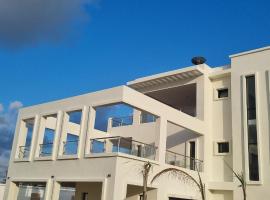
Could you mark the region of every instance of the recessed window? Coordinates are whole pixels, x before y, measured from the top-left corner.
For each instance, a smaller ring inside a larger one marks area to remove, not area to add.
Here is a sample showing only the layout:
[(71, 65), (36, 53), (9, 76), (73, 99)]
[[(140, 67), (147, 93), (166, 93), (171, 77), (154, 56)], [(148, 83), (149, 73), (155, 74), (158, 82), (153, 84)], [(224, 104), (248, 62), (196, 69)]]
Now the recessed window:
[(218, 153), (229, 153), (229, 142), (218, 142)]
[(17, 157), (20, 159), (27, 159), (29, 158), (32, 141), (34, 126), (34, 118), (30, 119), (22, 120), (21, 126), (20, 129), (20, 135), (21, 139), (19, 141), (18, 153)]
[(248, 154), (249, 174), (249, 180), (252, 181), (259, 181), (260, 178), (259, 173), (259, 166), (258, 145), (258, 136), (257, 129), (256, 102), (256, 82), (255, 75), (250, 75), (252, 76), (246, 76), (246, 81), (245, 79), (246, 85), (246, 110), (247, 108), (246, 115), (247, 121), (246, 123), (248, 144), (247, 145)]
[(230, 142), (226, 140), (222, 140), (218, 141), (215, 141), (214, 144), (214, 155), (219, 156), (224, 156), (229, 155), (231, 151)]
[(228, 88), (221, 88), (223, 89), (218, 89), (217, 91), (217, 95), (219, 99), (223, 98), (227, 98), (229, 94), (228, 92)]

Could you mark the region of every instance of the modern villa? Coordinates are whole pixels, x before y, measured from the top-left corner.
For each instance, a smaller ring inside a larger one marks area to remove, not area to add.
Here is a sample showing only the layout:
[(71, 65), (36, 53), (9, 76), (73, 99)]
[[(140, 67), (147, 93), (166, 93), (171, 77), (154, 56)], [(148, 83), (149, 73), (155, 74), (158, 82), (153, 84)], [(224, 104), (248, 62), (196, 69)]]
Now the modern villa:
[(195, 184), (170, 174), (164, 174), (150, 184), (152, 177), (162, 170), (168, 168), (181, 169), (197, 180), (199, 172), (205, 186), (206, 200), (242, 200), (243, 196), (239, 181), (235, 177), (232, 171), (243, 173), (247, 184), (247, 200), (270, 200), (270, 47), (263, 48), (235, 54), (230, 56), (231, 63), (221, 67), (209, 67), (202, 58), (194, 58), (192, 66), (133, 80), (122, 86), (24, 108), (19, 111), (8, 172), (7, 182), (4, 200), (24, 200), (28, 199), (39, 200), (142, 200), (143, 184), (142, 168), (148, 161), (153, 166), (149, 174), (148, 193), (148, 200), (201, 200), (200, 192)]

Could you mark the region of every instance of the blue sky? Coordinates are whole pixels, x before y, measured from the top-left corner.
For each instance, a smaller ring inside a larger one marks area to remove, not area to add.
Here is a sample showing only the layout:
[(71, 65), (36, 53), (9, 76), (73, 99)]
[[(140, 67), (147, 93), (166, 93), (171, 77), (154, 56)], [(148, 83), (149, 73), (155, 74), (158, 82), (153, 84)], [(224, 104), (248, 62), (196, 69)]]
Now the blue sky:
[[(17, 108), (21, 106), (19, 102), (26, 106), (81, 94), (124, 84), (128, 81), (140, 77), (192, 65), (189, 60), (194, 56), (201, 55), (206, 57), (210, 66), (218, 66), (230, 63), (228, 55), (239, 52), (269, 45), (270, 27), (270, 1), (264, 0), (240, 0), (236, 1), (228, 0), (185, 1), (177, 0), (111, 0), (77, 0), (60, 1), (59, 5), (55, 6), (52, 4), (59, 1), (50, 1), (53, 8), (59, 9), (46, 11), (47, 5), (29, 9), (26, 5), (18, 6), (17, 0), (10, 0), (12, 11), (4, 10), (8, 1), (2, 0), (0, 4), (0, 69), (0, 118), (15, 118), (9, 117), (15, 110), (9, 108), (11, 103), (17, 103)], [(8, 125), (14, 127), (14, 121)], [(38, 12), (41, 7), (43, 13)], [(4, 15), (7, 11), (9, 15)]]
[(1, 93), (0, 102), (6, 105), (15, 100), (19, 100), (26, 106), (75, 95), (124, 84), (128, 81), (138, 77), (175, 69), (185, 66), (189, 66), (191, 57), (195, 55), (202, 55), (206, 57), (209, 65), (216, 66), (229, 63), (228, 55), (237, 52), (269, 45), (270, 25), (269, 1), (223, 1), (219, 0), (205, 1), (188, 1), (172, 0), (168, 1), (116, 0), (112, 1), (101, 0), (88, 6), (87, 10), (90, 20), (77, 26), (76, 31), (72, 30), (66, 33), (67, 37), (58, 41), (50, 41), (46, 40), (13, 49), (0, 48), (1, 71), (0, 88)]

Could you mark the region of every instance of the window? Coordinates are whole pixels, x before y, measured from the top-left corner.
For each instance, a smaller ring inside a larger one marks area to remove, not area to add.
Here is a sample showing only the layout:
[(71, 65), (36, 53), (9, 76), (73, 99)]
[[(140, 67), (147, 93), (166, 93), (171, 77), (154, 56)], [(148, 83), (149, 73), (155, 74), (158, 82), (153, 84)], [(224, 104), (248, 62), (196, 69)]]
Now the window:
[(228, 92), (228, 88), (223, 88), (221, 89), (217, 89), (217, 91), (218, 99), (225, 98), (227, 98), (229, 94)]
[(229, 153), (229, 142), (218, 142), (218, 153)]
[(37, 200), (43, 200), (45, 197), (46, 183), (29, 183), (24, 182), (20, 183), (16, 183), (18, 191), (17, 195), (17, 199), (26, 200), (26, 199)]
[(188, 142), (190, 143), (190, 168), (191, 170), (195, 170), (196, 159), (195, 161), (196, 157), (195, 159), (196, 154), (195, 156), (196, 152), (196, 146), (195, 141)]
[(83, 192), (82, 195), (82, 200), (88, 200), (88, 193), (87, 192)]
[(18, 145), (19, 145), (18, 150), (18, 158), (21, 159), (25, 159), (29, 158), (32, 141), (34, 126), (34, 118), (30, 119), (22, 120), (22, 122), (20, 128), (20, 137)]
[(256, 101), (256, 82), (255, 75), (250, 75), (252, 76), (246, 76), (245, 78), (246, 90), (246, 106), (247, 112), (246, 110), (247, 116), (246, 114), (247, 140), (248, 160), (249, 172), (249, 180), (254, 181), (259, 181), (259, 166), (258, 151), (257, 130)]
[(39, 157), (43, 157), (52, 156), (56, 129), (57, 121), (57, 114), (52, 114), (50, 115), (42, 116), (40, 122), (39, 133), (38, 138), (39, 136)]
[(219, 141), (215, 141), (214, 144), (214, 154), (217, 156), (224, 156), (230, 154), (231, 151), (230, 146), (230, 142), (225, 140), (221, 140)]

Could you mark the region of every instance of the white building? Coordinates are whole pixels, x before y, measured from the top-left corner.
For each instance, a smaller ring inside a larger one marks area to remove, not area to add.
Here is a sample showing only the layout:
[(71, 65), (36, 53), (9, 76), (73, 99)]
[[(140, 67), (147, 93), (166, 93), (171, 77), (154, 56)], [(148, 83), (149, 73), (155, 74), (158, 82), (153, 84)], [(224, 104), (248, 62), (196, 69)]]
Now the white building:
[[(131, 81), (127, 85), (21, 109), (19, 113), (8, 173), (7, 186), (4, 198), (9, 200), (20, 199), (51, 199), (132, 200), (139, 200), (142, 192), (142, 168), (145, 162), (151, 162), (153, 166), (149, 179), (164, 168), (173, 167), (184, 170), (198, 180), (196, 169), (200, 171), (206, 190), (207, 200), (242, 200), (242, 192), (239, 183), (226, 163), (237, 172), (244, 172), (247, 183), (247, 200), (269, 200), (270, 196), (270, 88), (270, 46), (230, 56), (232, 62), (228, 66), (211, 68), (204, 63)], [(201, 199), (200, 194), (195, 185), (165, 174), (149, 186), (148, 200), (166, 200)]]

